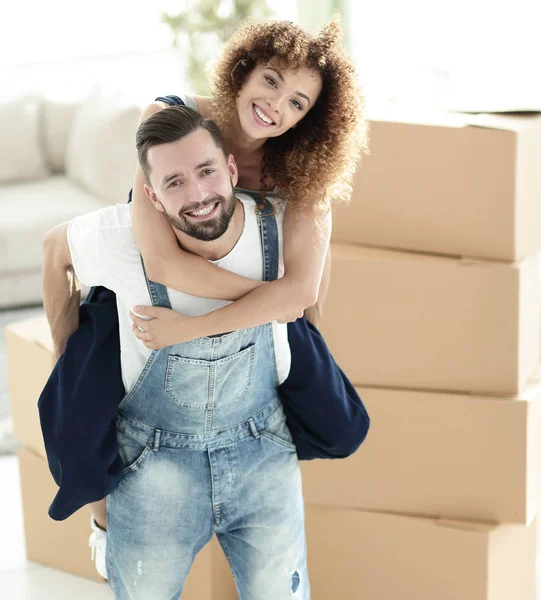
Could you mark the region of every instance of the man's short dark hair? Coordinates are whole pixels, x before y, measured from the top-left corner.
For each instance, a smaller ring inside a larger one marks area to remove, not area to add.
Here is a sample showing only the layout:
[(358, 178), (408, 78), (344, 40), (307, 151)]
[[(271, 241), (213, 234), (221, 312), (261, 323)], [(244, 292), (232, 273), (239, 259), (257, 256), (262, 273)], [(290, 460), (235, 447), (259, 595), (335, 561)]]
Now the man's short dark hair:
[(200, 128), (208, 131), (217, 147), (221, 150), (227, 160), (228, 154), (224, 139), (219, 128), (213, 120), (203, 118), (197, 110), (187, 106), (171, 106), (158, 111), (146, 120), (139, 126), (136, 136), (136, 144), (139, 161), (148, 184), (150, 185), (150, 166), (148, 162), (148, 152), (151, 147), (179, 140)]

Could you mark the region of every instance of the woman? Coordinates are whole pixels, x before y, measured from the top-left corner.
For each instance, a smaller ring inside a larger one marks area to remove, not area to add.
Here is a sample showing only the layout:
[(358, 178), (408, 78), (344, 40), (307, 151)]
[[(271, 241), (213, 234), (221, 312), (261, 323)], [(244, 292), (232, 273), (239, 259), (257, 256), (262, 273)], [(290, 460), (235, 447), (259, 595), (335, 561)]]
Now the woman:
[[(316, 303), (329, 243), (331, 224), (330, 200), (348, 198), (350, 180), (364, 146), (366, 133), (361, 94), (351, 64), (338, 44), (340, 29), (337, 21), (333, 21), (314, 39), (292, 23), (282, 22), (243, 27), (230, 41), (216, 67), (213, 98), (195, 97), (195, 106), (203, 115), (214, 119), (225, 134), (229, 150), (235, 157), (240, 173), (239, 186), (248, 190), (274, 191), (287, 201), (284, 223), (284, 258), (286, 265), (284, 278), (266, 285), (234, 275), (180, 249), (165, 217), (153, 210), (143, 191), (144, 178), (139, 169), (134, 182), (133, 211), (134, 234), (146, 264), (149, 277), (174, 289), (194, 295), (238, 301), (195, 324), (177, 313), (150, 309), (138, 311), (158, 319), (144, 327), (134, 316), (134, 333), (151, 349), (200, 337), (265, 323), (278, 318), (277, 307), (294, 318)], [(157, 101), (143, 112), (143, 120), (167, 104)]]
[[(316, 304), (329, 245), (331, 226), (330, 201), (347, 199), (350, 191), (350, 179), (367, 141), (361, 94), (352, 65), (339, 44), (340, 24), (335, 19), (315, 38), (288, 21), (244, 26), (232, 38), (223, 52), (215, 72), (213, 97), (186, 97), (204, 116), (214, 119), (223, 131), (229, 150), (235, 157), (239, 170), (239, 186), (247, 190), (275, 194), (286, 201), (283, 225), (285, 274), (275, 282), (263, 283), (235, 275), (180, 249), (167, 218), (150, 206), (144, 191), (144, 175), (138, 166), (133, 187), (133, 230), (150, 279), (191, 295), (236, 301), (205, 316), (188, 318), (164, 308), (135, 307), (134, 311), (151, 321), (132, 315), (134, 333), (149, 348), (159, 348), (201, 337), (259, 325), (275, 320), (294, 320)], [(103, 551), (105, 520), (105, 501), (90, 505), (95, 516), (93, 545)], [(218, 204), (209, 204), (204, 211), (190, 211), (180, 216), (189, 227), (218, 209)], [(142, 120), (175, 101), (174, 97), (166, 97), (149, 106), (142, 114)], [(169, 185), (181, 185), (182, 181), (174, 180)], [(317, 307), (311, 314), (317, 320)]]

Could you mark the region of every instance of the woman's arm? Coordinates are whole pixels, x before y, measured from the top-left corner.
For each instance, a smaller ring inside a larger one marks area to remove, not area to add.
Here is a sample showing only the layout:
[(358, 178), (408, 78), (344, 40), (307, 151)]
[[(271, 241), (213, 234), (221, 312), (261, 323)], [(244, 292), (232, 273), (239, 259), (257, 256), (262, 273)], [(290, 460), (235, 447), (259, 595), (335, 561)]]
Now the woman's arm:
[[(145, 331), (140, 333), (135, 326), (134, 333), (150, 348), (158, 348), (178, 343), (189, 341), (198, 337), (209, 336), (267, 323), (274, 320), (291, 320), (302, 315), (303, 311), (316, 303), (328, 248), (332, 224), (331, 211), (322, 217), (316, 216), (315, 212), (302, 214), (286, 209), (284, 217), (284, 255), (285, 273), (283, 277), (253, 291), (237, 301), (229, 305), (202, 316), (188, 318), (163, 308), (143, 307), (136, 307), (135, 312), (146, 317), (155, 317), (153, 321), (142, 321), (132, 315), (135, 325)], [(315, 220), (320, 218), (319, 227)]]
[(197, 318), (203, 335), (212, 335), (267, 323), (274, 320), (292, 320), (291, 316), (301, 317), (304, 310), (316, 304), (332, 228), (332, 219), (330, 210), (323, 216), (317, 215), (315, 209), (301, 213), (290, 208), (285, 210), (283, 225), (283, 247), (285, 272), (283, 277), (254, 290), (239, 300), (227, 306)]
[[(145, 177), (138, 163), (134, 179), (132, 195), (132, 216), (134, 237), (143, 258), (149, 278), (166, 286), (194, 296), (231, 300), (235, 300), (247, 294), (256, 288), (261, 286), (263, 282), (250, 279), (223, 269), (202, 258), (182, 250), (178, 245), (176, 237), (165, 215), (154, 208), (144, 192)], [(147, 107), (141, 114), (140, 123), (167, 105), (161, 102), (155, 102)]]

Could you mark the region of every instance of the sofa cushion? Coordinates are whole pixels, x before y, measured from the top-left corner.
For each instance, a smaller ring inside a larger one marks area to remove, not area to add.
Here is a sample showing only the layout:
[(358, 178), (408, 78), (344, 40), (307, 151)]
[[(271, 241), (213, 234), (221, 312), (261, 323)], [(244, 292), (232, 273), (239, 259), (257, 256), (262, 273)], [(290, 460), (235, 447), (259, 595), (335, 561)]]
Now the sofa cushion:
[(0, 309), (4, 309), (10, 307), (19, 307), (27, 305), (42, 303), (41, 267), (33, 270), (27, 270), (19, 272), (0, 273), (0, 287), (2, 291), (0, 295)]
[(65, 171), (65, 160), (69, 136), (74, 115), (78, 105), (74, 103), (67, 103), (44, 99), (43, 102), (43, 130), (45, 157), (52, 172), (56, 173)]
[(68, 181), (64, 176), (53, 176), (40, 181), (0, 186), (0, 273), (13, 272), (40, 268), (42, 263), (42, 241), (46, 232), (53, 227), (74, 217), (103, 207), (103, 203), (97, 198)]
[(68, 177), (99, 197), (108, 205), (126, 201), (127, 195), (132, 185), (137, 161), (135, 138), (140, 111), (139, 107), (125, 103), (112, 94), (100, 92), (91, 95), (76, 111), (71, 129), (66, 156), (66, 173)]
[(0, 182), (22, 181), (35, 180), (45, 177), (49, 174), (42, 146), (43, 142), (41, 134), (41, 101), (34, 97), (26, 97), (7, 102), (0, 106)]

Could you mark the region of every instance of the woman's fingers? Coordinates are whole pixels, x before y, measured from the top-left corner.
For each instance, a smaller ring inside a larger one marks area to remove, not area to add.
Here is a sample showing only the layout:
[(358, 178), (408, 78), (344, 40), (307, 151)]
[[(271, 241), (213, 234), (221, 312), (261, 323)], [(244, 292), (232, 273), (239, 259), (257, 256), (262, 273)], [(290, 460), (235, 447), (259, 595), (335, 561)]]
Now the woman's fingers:
[(135, 324), (133, 325), (132, 326), (132, 330), (136, 337), (142, 341), (145, 342), (150, 342), (154, 340), (154, 336), (147, 331), (143, 330), (140, 328)]
[(131, 311), (137, 316), (143, 317), (145, 319), (149, 320), (158, 317), (160, 312), (168, 309), (163, 309), (162, 307), (146, 306), (134, 306)]
[(142, 329), (144, 329), (143, 323), (145, 323), (145, 319), (143, 319), (140, 317), (136, 315), (131, 311), (129, 312), (130, 316), (133, 322), (134, 323), (140, 327)]
[(146, 347), (152, 350), (158, 349), (161, 347), (157, 343), (154, 336), (147, 331), (141, 331), (136, 324), (132, 325), (132, 330), (135, 336), (140, 340), (141, 340)]

